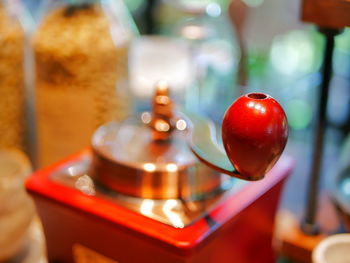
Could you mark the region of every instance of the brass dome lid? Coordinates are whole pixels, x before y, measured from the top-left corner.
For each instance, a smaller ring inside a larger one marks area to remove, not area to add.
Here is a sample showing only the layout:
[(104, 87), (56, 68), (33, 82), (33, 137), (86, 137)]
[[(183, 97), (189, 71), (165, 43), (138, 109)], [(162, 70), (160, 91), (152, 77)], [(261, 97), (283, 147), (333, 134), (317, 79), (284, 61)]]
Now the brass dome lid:
[(119, 123), (115, 122), (108, 123), (97, 130), (92, 138), (93, 160), (91, 171), (95, 181), (108, 188), (122, 194), (144, 198), (160, 199), (177, 198), (191, 198), (201, 196), (220, 187), (221, 181), (221, 175), (199, 163), (197, 159), (188, 147), (186, 139), (188, 130), (187, 121), (174, 111), (174, 107), (169, 95), (169, 90), (165, 82), (159, 82), (153, 100), (153, 113), (146, 112), (136, 118), (132, 118)]

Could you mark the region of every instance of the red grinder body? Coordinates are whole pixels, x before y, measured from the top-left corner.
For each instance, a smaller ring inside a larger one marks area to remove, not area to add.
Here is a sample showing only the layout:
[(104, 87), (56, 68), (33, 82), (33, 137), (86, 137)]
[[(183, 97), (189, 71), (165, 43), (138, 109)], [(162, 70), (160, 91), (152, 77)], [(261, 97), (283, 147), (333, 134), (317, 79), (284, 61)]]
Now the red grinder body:
[(84, 188), (70, 186), (69, 178), (65, 181), (59, 180), (55, 177), (63, 168), (72, 167), (76, 164), (91, 159), (91, 150), (87, 149), (56, 164), (38, 171), (27, 180), (26, 187), (34, 200), (43, 225), (47, 244), (47, 254), (50, 262), (76, 263), (88, 263), (97, 262), (102, 263), (153, 262), (188, 262), (218, 262), (261, 263), (275, 262), (272, 247), (272, 237), (275, 213), (278, 205), (282, 186), (292, 169), (293, 164), (291, 159), (287, 157), (282, 157), (272, 170), (268, 173), (265, 179), (257, 182), (246, 182), (238, 187), (233, 191), (227, 190), (190, 223), (180, 227), (172, 226), (146, 216), (117, 202), (102, 190), (100, 194), (92, 194)]

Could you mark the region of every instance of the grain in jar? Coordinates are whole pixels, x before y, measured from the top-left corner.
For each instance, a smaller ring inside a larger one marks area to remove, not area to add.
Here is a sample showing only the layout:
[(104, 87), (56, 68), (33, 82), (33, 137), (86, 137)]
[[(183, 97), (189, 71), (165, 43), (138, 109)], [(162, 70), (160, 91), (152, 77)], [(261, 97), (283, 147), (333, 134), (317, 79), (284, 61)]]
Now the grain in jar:
[(23, 138), (24, 132), (24, 102), (25, 96), (23, 75), (24, 71), (23, 67), (24, 49), (24, 32), (19, 22), (15, 16), (9, 12), (5, 1), (0, 0), (0, 84), (0, 148), (11, 148), (13, 147), (23, 149), (24, 142)]
[(79, 150), (89, 145), (91, 136), (97, 127), (110, 120), (121, 120), (128, 114), (130, 107), (130, 99), (128, 91), (128, 47), (134, 32), (119, 21), (124, 17), (114, 17), (99, 0), (76, 5), (67, 4), (50, 10), (43, 19), (33, 37), (33, 45), (36, 67), (36, 108), (38, 143), (38, 160), (39, 166), (47, 165)]

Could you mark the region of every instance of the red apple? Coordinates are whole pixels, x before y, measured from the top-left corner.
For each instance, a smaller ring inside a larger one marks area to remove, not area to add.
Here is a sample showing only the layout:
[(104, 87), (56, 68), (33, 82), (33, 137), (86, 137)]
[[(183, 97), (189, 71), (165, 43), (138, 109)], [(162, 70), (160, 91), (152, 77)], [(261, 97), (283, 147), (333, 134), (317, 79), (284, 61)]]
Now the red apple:
[(258, 180), (263, 178), (266, 173), (270, 170), (277, 161), (282, 153), (287, 141), (288, 133), (288, 128), (287, 119), (284, 111), (278, 102), (270, 96), (262, 93), (251, 93), (239, 97), (228, 109), (225, 114), (222, 126), (222, 136), (225, 149), (228, 157), (239, 173), (241, 178), (248, 180)]

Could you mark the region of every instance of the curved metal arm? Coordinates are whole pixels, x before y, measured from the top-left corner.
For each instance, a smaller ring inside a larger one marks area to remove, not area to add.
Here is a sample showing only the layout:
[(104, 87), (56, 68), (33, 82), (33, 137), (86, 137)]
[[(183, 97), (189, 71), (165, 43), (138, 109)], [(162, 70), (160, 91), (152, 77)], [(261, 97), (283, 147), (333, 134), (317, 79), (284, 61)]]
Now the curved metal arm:
[(234, 177), (237, 177), (241, 179), (247, 179), (240, 175), (236, 169), (232, 164), (228, 158), (225, 152), (221, 150), (216, 141), (215, 136), (215, 128), (213, 123), (207, 119), (201, 116), (197, 115), (193, 113), (186, 112), (185, 115), (191, 127), (191, 129), (189, 141), (189, 145), (193, 153), (204, 163), (210, 167), (218, 171)]

